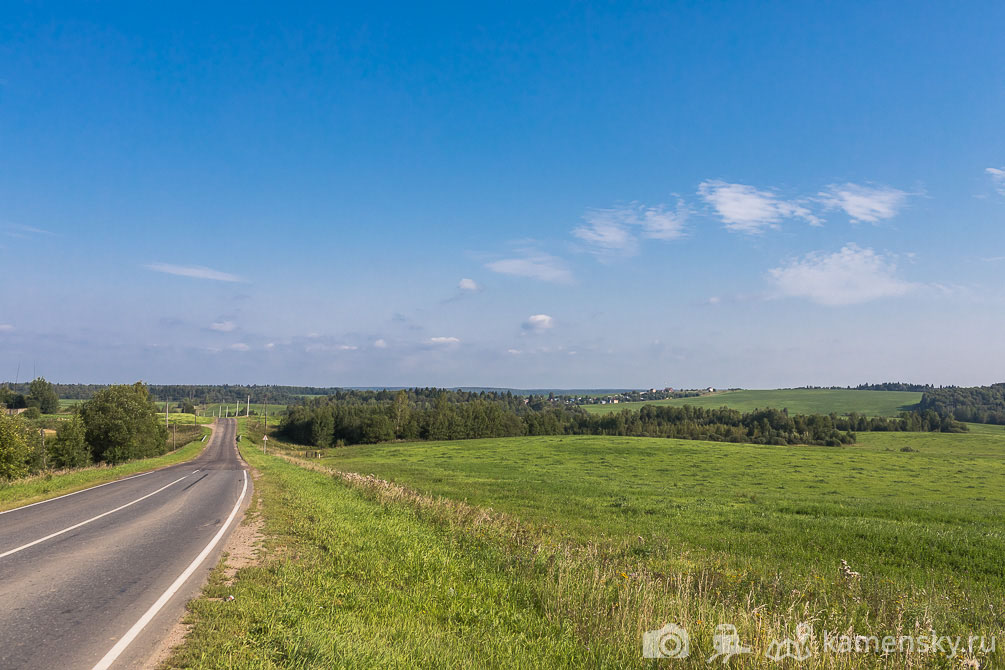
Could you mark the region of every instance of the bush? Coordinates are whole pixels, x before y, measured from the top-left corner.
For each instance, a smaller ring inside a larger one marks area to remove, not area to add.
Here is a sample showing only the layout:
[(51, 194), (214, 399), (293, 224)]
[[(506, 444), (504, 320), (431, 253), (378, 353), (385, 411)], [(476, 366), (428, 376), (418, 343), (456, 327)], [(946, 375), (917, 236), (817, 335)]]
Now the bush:
[(0, 480), (10, 480), (25, 476), (31, 472), (38, 459), (40, 448), (40, 437), (37, 431), (19, 415), (8, 416), (4, 413), (0, 413)]
[(46, 445), (49, 457), (53, 466), (59, 468), (75, 468), (87, 466), (91, 461), (91, 452), (86, 441), (84, 424), (79, 416), (74, 416), (71, 420), (62, 422), (57, 431), (57, 436)]

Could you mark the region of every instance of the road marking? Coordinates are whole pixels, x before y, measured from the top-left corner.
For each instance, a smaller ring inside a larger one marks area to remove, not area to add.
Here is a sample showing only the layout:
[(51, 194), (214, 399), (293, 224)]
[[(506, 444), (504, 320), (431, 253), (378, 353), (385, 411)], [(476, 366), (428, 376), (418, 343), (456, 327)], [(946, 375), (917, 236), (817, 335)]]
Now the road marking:
[(247, 471), (243, 471), (243, 486), (240, 496), (226, 521), (209, 543), (185, 570), (125, 634), (91, 670), (107, 670), (178, 590), (206, 558), (222, 537), (235, 518), (239, 510), (247, 491)]
[(0, 559), (4, 558), (45, 541), (66, 533), (121, 510), (148, 498), (162, 491), (176, 483), (190, 476), (186, 475), (152, 492), (137, 499), (84, 521), (24, 545), (0, 554)]
[(38, 505), (55, 501), (67, 497), (82, 493), (109, 485), (126, 481), (151, 474), (156, 471), (152, 470), (151, 471), (112, 481), (90, 487), (56, 497), (44, 500), (8, 510), (4, 511), (0, 511), (0, 515), (24, 509)]

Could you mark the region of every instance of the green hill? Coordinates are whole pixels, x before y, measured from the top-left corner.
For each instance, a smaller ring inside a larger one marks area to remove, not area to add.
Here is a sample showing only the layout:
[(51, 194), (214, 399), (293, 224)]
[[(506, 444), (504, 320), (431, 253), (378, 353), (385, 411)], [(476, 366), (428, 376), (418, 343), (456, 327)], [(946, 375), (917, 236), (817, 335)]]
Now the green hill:
[(853, 412), (871, 416), (894, 416), (920, 402), (923, 393), (917, 392), (853, 390), (840, 389), (777, 389), (773, 390), (744, 390), (720, 392), (698, 397), (673, 399), (648, 402), (636, 402), (605, 405), (584, 405), (587, 411), (600, 413), (639, 408), (647, 404), (680, 406), (690, 405), (708, 408), (727, 407), (743, 411), (749, 411), (760, 408), (786, 408), (793, 414), (831, 413), (846, 414)]

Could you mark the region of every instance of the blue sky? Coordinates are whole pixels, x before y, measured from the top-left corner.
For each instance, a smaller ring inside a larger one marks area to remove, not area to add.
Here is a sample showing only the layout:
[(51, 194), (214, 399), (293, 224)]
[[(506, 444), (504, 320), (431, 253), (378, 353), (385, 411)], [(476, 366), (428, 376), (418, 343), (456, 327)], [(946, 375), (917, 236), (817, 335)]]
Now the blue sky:
[(998, 3), (767, 3), (348, 5), (325, 9), (273, 3), (172, 5), (170, 14), (137, 3), (6, 3), (0, 23), (0, 261), (6, 286), (0, 297), (0, 379), (33, 369), (57, 381), (351, 385), (487, 385), (521, 387), (777, 386), (895, 380), (957, 384), (991, 383), (1005, 378), (1003, 273), (1005, 269), (1005, 5)]

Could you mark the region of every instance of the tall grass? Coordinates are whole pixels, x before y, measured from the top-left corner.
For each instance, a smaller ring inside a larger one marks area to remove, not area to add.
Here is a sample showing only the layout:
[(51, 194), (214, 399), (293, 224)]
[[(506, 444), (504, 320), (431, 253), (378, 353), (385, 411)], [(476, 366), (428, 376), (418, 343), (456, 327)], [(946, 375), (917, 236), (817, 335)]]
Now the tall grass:
[[(234, 585), (215, 584), (209, 596), (237, 595), (233, 603), (202, 600), (194, 605), (194, 635), (173, 660), (176, 667), (612, 667), (664, 667), (641, 658), (642, 634), (665, 623), (683, 624), (691, 634), (691, 657), (665, 662), (666, 667), (707, 667), (717, 624), (731, 623), (753, 653), (735, 657), (730, 667), (762, 667), (771, 641), (794, 636), (799, 623), (809, 623), (818, 642), (824, 634), (899, 635), (1001, 634), (1002, 622), (1000, 579), (953, 569), (950, 558), (938, 556), (933, 569), (905, 564), (896, 543), (886, 548), (892, 577), (827, 558), (856, 548), (824, 547), (807, 535), (807, 554), (819, 556), (818, 566), (742, 560), (743, 546), (677, 542), (635, 522), (647, 514), (612, 507), (614, 517), (586, 504), (574, 519), (575, 504), (557, 504), (557, 496), (570, 495), (562, 471), (535, 452), (533, 441), (510, 441), (537, 462), (537, 483), (526, 481), (534, 472), (505, 464), (510, 497), (498, 497), (502, 510), (365, 474), (402, 460), (402, 445), (380, 446), (368, 462), (363, 449), (317, 463), (273, 439), (269, 445), (280, 453), (264, 456), (253, 422), (242, 453), (262, 474), (255, 484), (263, 501), (269, 542), (260, 567), (241, 570)], [(409, 445), (437, 464), (424, 472), (413, 462), (399, 469), (399, 478), (445, 485), (463, 461), (468, 469), (462, 489), (484, 500), (470, 468), (487, 482), (493, 453), (483, 440), (467, 444), (467, 460), (442, 451), (445, 445)], [(816, 654), (798, 668), (958, 667), (969, 658), (898, 653), (890, 654)], [(954, 519), (962, 540), (986, 535), (986, 548), (1001, 547), (1001, 523), (979, 530), (963, 517)], [(879, 527), (896, 522), (899, 513), (850, 529), (884, 543)], [(993, 570), (1003, 554), (991, 550), (978, 565)], [(747, 491), (747, 501), (728, 499), (730, 506), (758, 505), (756, 491)], [(913, 457), (881, 446), (871, 448), (874, 456)], [(1001, 649), (980, 658), (986, 668), (1002, 662)], [(634, 491), (658, 482), (627, 480), (620, 485)], [(962, 548), (955, 538), (932, 553)], [(762, 523), (785, 523), (780, 516), (765, 515)], [(331, 467), (340, 460), (361, 467)], [(605, 501), (604, 490), (594, 487), (593, 495)], [(917, 528), (932, 521), (922, 514)]]

